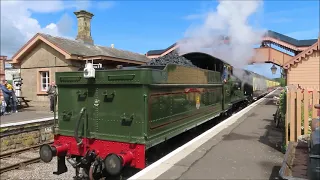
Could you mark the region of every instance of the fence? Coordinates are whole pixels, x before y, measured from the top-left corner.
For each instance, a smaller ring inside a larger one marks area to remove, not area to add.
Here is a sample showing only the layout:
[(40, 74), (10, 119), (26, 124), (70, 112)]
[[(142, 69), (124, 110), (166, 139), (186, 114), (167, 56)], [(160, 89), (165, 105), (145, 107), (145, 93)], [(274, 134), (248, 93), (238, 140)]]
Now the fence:
[(319, 104), (320, 98), (319, 90), (312, 90), (312, 91), (297, 89), (287, 89), (286, 102), (285, 128), (285, 135), (286, 145), (290, 141), (296, 142), (298, 137), (302, 135), (306, 135), (309, 133), (312, 119), (317, 117), (317, 109), (313, 108), (315, 104)]

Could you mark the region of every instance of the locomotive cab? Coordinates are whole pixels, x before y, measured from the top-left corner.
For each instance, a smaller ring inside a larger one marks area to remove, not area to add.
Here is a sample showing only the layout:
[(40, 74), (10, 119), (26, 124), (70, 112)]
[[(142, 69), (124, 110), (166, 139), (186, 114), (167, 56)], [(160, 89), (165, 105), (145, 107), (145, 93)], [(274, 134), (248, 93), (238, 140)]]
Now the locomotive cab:
[(223, 108), (226, 110), (233, 108), (233, 105), (236, 104), (236, 106), (239, 104), (243, 103), (245, 100), (243, 93), (242, 83), (240, 79), (233, 76), (233, 67), (229, 64), (226, 62), (222, 60), (205, 53), (197, 52), (191, 52), (193, 53), (188, 53), (183, 55), (186, 59), (190, 60), (193, 64), (200, 68), (219, 72), (220, 73), (221, 81), (223, 84)]

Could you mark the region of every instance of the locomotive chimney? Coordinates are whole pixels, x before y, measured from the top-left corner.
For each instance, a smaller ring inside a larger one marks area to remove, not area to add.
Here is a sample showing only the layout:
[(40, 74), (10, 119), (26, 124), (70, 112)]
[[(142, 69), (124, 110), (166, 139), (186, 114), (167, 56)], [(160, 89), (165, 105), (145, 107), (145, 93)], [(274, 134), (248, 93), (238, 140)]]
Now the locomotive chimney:
[(84, 43), (93, 45), (93, 40), (91, 36), (91, 20), (94, 15), (91, 13), (84, 10), (82, 10), (73, 13), (76, 15), (78, 23), (78, 33), (76, 39), (77, 40)]

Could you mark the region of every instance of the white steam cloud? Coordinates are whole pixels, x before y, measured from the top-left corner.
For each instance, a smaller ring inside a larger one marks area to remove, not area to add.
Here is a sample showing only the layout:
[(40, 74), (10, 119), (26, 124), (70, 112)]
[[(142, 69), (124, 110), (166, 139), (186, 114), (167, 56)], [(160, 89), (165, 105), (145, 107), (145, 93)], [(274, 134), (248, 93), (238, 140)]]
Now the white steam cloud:
[[(201, 52), (206, 53), (223, 60), (235, 67), (233, 75), (240, 79), (245, 83), (252, 85), (252, 74), (248, 74), (243, 70), (251, 61), (253, 57), (261, 56), (260, 59), (265, 57), (255, 53), (254, 46), (261, 44), (263, 35), (265, 34), (266, 30), (258, 29), (250, 26), (248, 22), (250, 17), (262, 7), (263, 3), (261, 0), (241, 1), (233, 1), (219, 0), (219, 4), (215, 12), (209, 12), (206, 16), (203, 24), (197, 27), (188, 29), (185, 35), (187, 37), (179, 42), (178, 43), (178, 50), (180, 55), (192, 52)], [(256, 82), (256, 86), (260, 86), (262, 87), (266, 84)], [(224, 43), (226, 39), (228, 43)]]
[[(265, 31), (263, 30), (256, 29), (248, 24), (249, 17), (255, 13), (262, 5), (262, 1), (258, 0), (246, 1), (229, 1), (221, 0), (215, 12), (209, 12), (205, 18), (204, 23), (200, 26), (187, 30), (186, 34), (186, 38), (179, 42), (178, 41), (179, 49), (178, 48), (179, 54), (183, 54), (191, 52), (204, 52), (220, 59), (224, 60), (235, 67), (242, 68), (249, 62), (254, 55), (254, 45), (259, 44)], [(223, 43), (222, 38), (226, 37), (229, 39), (228, 44)]]

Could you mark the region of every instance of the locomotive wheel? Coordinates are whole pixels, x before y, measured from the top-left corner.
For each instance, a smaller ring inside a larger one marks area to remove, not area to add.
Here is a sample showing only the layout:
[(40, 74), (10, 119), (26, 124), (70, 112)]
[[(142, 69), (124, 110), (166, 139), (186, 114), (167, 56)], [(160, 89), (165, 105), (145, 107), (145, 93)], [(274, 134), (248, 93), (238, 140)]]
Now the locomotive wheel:
[(100, 161), (96, 161), (92, 163), (89, 169), (88, 176), (89, 174), (89, 180), (97, 180), (101, 178), (102, 178), (102, 163)]

